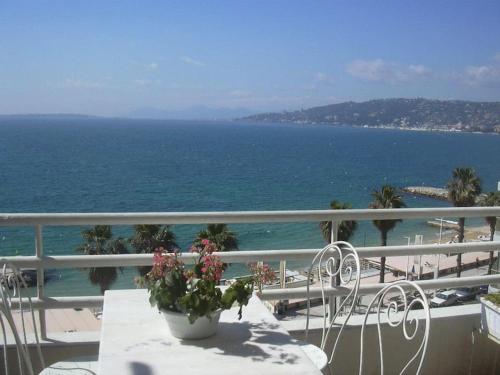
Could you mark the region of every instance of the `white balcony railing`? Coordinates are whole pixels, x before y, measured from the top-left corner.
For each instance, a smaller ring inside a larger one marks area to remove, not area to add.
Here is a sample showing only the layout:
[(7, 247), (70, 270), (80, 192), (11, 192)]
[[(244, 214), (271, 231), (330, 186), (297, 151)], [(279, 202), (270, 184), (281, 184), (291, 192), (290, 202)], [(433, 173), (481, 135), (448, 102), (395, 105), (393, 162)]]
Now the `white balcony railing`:
[[(31, 256), (9, 256), (0, 258), (0, 265), (11, 263), (20, 268), (37, 268), (37, 297), (33, 299), (33, 306), (40, 311), (41, 331), (45, 332), (45, 309), (88, 307), (97, 307), (103, 304), (103, 296), (83, 296), (45, 297), (44, 292), (44, 270), (48, 269), (123, 266), (142, 266), (151, 264), (153, 258), (151, 254), (46, 256), (43, 251), (43, 226), (50, 226), (165, 224), (249, 223), (282, 222), (308, 222), (352, 220), (415, 219), (443, 217), (477, 217), (500, 216), (500, 207), (474, 207), (470, 208), (442, 208), (372, 209), (297, 211), (206, 212), (172, 213), (65, 213), (43, 214), (0, 214), (0, 226), (35, 226), (35, 254)], [(401, 256), (413, 255), (496, 251), (500, 250), (500, 242), (478, 242), (473, 243), (434, 245), (371, 247), (356, 248), (360, 257)], [(319, 249), (302, 249), (296, 250), (283, 249), (275, 250), (241, 251), (217, 254), (227, 263), (245, 263), (259, 261), (310, 260)], [(417, 282), (423, 289), (431, 289), (500, 283), (500, 274), (491, 276), (469, 277), (454, 279), (422, 280)], [(270, 300), (306, 297), (305, 287), (292, 289), (275, 289), (264, 291), (262, 298)], [(360, 286), (359, 294), (374, 294), (385, 285), (379, 284)], [(331, 296), (347, 295), (350, 289), (331, 287), (326, 289), (326, 293)], [(182, 254), (183, 259), (188, 263), (193, 254)], [(320, 290), (312, 288), (310, 296), (319, 295)]]

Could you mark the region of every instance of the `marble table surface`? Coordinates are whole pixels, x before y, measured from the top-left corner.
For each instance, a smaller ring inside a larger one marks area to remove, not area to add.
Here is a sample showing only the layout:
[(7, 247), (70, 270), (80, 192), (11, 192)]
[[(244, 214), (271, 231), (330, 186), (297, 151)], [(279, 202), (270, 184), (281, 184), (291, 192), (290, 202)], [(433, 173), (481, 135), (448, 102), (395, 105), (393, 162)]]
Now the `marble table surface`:
[(224, 311), (221, 316), (217, 334), (209, 338), (200, 340), (181, 340), (171, 336), (167, 323), (157, 309), (150, 306), (147, 291), (143, 289), (106, 291), (105, 295), (99, 356), (99, 375), (116, 374), (154, 375), (159, 374), (257, 374), (321, 374), (299, 346), (298, 342), (292, 338), (271, 313), (256, 296), (251, 298), (248, 306), (244, 308), (242, 320), (238, 321), (236, 308)]

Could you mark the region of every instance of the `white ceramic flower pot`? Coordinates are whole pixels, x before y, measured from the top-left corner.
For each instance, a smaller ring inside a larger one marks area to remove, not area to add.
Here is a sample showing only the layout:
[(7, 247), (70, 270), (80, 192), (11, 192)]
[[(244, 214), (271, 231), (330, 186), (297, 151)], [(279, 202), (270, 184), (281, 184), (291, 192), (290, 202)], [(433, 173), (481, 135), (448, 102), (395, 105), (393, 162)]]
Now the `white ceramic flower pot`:
[(486, 332), (495, 338), (495, 339), (500, 340), (500, 308), (493, 303), (481, 297), (481, 324), (482, 330)]
[(218, 310), (212, 313), (210, 319), (205, 316), (198, 318), (191, 324), (186, 314), (175, 312), (162, 310), (162, 312), (173, 336), (182, 339), (201, 339), (209, 337), (215, 334), (216, 332), (220, 316), (222, 310)]

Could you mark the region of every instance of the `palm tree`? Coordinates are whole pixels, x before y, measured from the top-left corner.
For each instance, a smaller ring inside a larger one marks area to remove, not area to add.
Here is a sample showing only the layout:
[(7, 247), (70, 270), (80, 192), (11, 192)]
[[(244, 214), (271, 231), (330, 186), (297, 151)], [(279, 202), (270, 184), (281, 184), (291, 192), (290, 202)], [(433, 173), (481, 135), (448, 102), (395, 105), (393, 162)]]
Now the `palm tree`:
[[(165, 226), (159, 225), (135, 225), (134, 228), (135, 232), (133, 237), (128, 240), (134, 248), (137, 254), (145, 254), (154, 253), (155, 250), (159, 248), (163, 248), (169, 252), (174, 252), (178, 247), (174, 233), (170, 230), (170, 226), (166, 225)], [(145, 275), (151, 270), (152, 266), (138, 266), (137, 268), (141, 276)]]
[[(128, 253), (125, 241), (121, 238), (113, 240), (112, 235), (111, 227), (107, 225), (96, 225), (92, 229), (82, 230), (82, 237), (86, 241), (75, 250), (79, 251), (87, 255), (104, 255), (123, 254)], [(92, 267), (87, 269), (89, 281), (94, 285), (98, 285), (102, 295), (117, 280), (117, 267)]]
[(206, 229), (199, 232), (195, 241), (194, 242), (195, 246), (199, 244), (202, 239), (207, 239), (214, 243), (218, 251), (222, 252), (227, 251), (238, 250), (238, 241), (236, 235), (231, 231), (229, 229), (226, 224), (208, 224)]
[[(358, 224), (355, 220), (346, 220), (338, 222), (338, 232), (337, 239), (340, 241), (344, 241), (348, 242), (354, 232), (357, 228)], [(324, 240), (329, 243), (331, 242), (332, 221), (324, 221), (320, 223), (320, 227)], [(348, 203), (344, 203), (336, 200), (330, 201), (330, 208), (334, 210), (349, 209), (353, 207)]]
[[(395, 187), (388, 185), (383, 185), (380, 191), (374, 190), (372, 193), (373, 200), (369, 207), (373, 209), (379, 209), (400, 208), (407, 207), (400, 195), (398, 195)], [(395, 228), (398, 222), (403, 221), (400, 219), (392, 219), (388, 220), (373, 220), (373, 223), (380, 233), (381, 237), (381, 246), (387, 246), (387, 240), (388, 232)], [(386, 257), (381, 257), (380, 266), (380, 273), (379, 282), (383, 284), (385, 277), (385, 269)]]
[[(488, 194), (482, 197), (479, 202), (480, 206), (491, 207), (496, 206), (500, 206), (500, 192), (489, 192)], [(494, 216), (484, 217), (490, 228), (490, 241), (493, 241), (496, 229), (497, 218)], [(490, 250), (489, 259), (488, 274), (491, 274), (493, 264), (494, 260), (494, 252)]]
[[(447, 187), (448, 189), (448, 200), (456, 207), (467, 207), (474, 206), (476, 202), (476, 198), (481, 194), (481, 186), (480, 179), (477, 177), (473, 168), (456, 168), (452, 174), (452, 178), (449, 182)], [(458, 233), (458, 242), (462, 243), (464, 239), (465, 218), (461, 217), (458, 221), (459, 226)], [(462, 256), (460, 252), (457, 256), (457, 277), (461, 277), (461, 271), (462, 266), (461, 262)]]

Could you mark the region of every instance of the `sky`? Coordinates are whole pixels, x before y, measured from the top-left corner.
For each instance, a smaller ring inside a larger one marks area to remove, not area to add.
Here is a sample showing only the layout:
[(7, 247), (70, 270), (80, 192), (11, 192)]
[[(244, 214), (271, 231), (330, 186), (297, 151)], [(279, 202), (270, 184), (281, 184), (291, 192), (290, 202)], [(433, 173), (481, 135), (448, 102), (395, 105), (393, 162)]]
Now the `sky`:
[(487, 101), (500, 101), (500, 1), (419, 0), (381, 1), (262, 1), (54, 1), (0, 1), (0, 114), (27, 113), (75, 113), (121, 117), (139, 108), (155, 108), (167, 110), (181, 110), (195, 106), (270, 111), (292, 110), (333, 103), (395, 97), (417, 97)]

